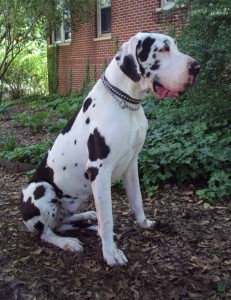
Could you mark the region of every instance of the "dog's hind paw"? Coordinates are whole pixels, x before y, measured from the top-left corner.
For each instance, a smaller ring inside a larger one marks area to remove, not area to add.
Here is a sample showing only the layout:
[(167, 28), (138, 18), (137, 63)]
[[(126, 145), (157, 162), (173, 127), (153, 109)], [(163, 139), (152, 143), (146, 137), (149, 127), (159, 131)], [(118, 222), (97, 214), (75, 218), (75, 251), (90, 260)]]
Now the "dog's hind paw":
[(114, 251), (103, 251), (103, 254), (105, 262), (110, 266), (121, 265), (126, 265), (126, 264), (128, 261), (122, 250), (121, 250), (116, 247), (112, 250)]

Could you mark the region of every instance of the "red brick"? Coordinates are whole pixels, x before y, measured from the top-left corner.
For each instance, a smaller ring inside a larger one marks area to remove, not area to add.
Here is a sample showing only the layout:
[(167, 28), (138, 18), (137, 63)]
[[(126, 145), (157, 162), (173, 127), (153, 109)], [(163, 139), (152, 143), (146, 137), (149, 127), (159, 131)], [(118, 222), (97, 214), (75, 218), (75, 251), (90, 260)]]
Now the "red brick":
[[(114, 41), (117, 36), (119, 39), (119, 47), (133, 35), (141, 31), (148, 31), (164, 33), (168, 33), (168, 28), (175, 28), (176, 33), (179, 34), (183, 23), (185, 22), (185, 12), (181, 10), (171, 13), (167, 12), (163, 13), (157, 13), (155, 9), (160, 7), (160, 0), (142, 0), (138, 1), (134, 0), (127, 0), (125, 5), (125, 0), (111, 0), (111, 12), (112, 16), (111, 23), (111, 28), (112, 40), (94, 41), (96, 37), (96, 13), (91, 21), (78, 27), (78, 31), (73, 31), (71, 45), (63, 46), (59, 47), (58, 73), (59, 77), (59, 93), (67, 93), (70, 86), (73, 92), (80, 90), (85, 74), (85, 69), (87, 58), (90, 62), (90, 77), (93, 81), (93, 75), (94, 65), (96, 65), (98, 78), (101, 76), (104, 58), (109, 63), (114, 55)], [(68, 74), (71, 69), (72, 75), (72, 83), (68, 82)]]

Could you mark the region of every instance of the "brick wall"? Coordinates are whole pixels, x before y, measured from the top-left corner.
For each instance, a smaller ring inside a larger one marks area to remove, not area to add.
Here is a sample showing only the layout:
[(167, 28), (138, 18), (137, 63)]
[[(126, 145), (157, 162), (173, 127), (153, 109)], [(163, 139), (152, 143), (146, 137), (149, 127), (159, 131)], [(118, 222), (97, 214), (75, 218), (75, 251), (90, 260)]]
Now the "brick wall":
[(160, 8), (160, 0), (142, 0), (138, 1), (134, 0), (111, 0), (111, 32), (112, 38), (109, 40), (93, 41), (97, 37), (96, 14), (91, 21), (80, 26), (77, 31), (73, 31), (71, 45), (59, 46), (58, 76), (59, 78), (59, 92), (63, 93), (79, 91), (82, 85), (83, 80), (85, 76), (85, 68), (87, 59), (89, 59), (91, 80), (93, 80), (93, 70), (95, 65), (97, 69), (97, 77), (99, 78), (102, 72), (103, 62), (106, 58), (108, 64), (114, 55), (114, 43), (116, 38), (118, 38), (120, 46), (133, 35), (140, 31), (149, 31), (161, 33), (168, 33), (169, 28), (174, 28), (177, 34), (180, 32), (181, 28), (185, 22), (185, 12), (183, 8), (173, 12), (156, 12), (156, 8)]

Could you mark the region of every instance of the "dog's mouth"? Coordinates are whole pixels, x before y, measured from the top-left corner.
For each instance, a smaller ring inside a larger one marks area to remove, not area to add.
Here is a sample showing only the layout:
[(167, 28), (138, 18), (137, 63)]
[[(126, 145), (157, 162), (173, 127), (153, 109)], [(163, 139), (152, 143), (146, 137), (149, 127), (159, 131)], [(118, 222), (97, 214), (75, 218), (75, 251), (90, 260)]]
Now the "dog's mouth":
[(183, 91), (175, 92), (177, 91), (171, 91), (167, 89), (161, 84), (157, 81), (155, 79), (152, 85), (152, 88), (150, 88), (150, 92), (158, 99), (160, 100), (165, 98), (168, 97), (172, 98), (176, 98), (180, 96), (185, 92)]

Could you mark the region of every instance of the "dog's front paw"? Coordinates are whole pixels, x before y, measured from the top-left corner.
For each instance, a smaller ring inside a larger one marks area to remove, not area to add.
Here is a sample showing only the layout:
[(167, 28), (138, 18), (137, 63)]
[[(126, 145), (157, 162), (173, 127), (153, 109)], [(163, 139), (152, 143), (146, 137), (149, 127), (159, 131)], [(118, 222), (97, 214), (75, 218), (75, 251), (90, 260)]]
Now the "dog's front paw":
[(112, 251), (108, 250), (107, 249), (103, 250), (103, 254), (105, 262), (110, 266), (121, 265), (125, 265), (128, 261), (122, 250), (119, 249), (115, 246)]
[(82, 252), (83, 250), (83, 248), (82, 244), (79, 240), (75, 238), (65, 237), (61, 237), (58, 242), (58, 246), (64, 250), (66, 251), (77, 252)]
[(73, 252), (81, 252), (83, 251), (83, 247), (81, 242), (77, 239), (73, 238), (64, 238), (66, 239), (64, 243), (63, 244), (63, 250), (65, 250)]
[(147, 219), (142, 220), (144, 221), (138, 222), (138, 223), (141, 228), (146, 228), (146, 229), (154, 227), (155, 223), (155, 221), (151, 221)]

